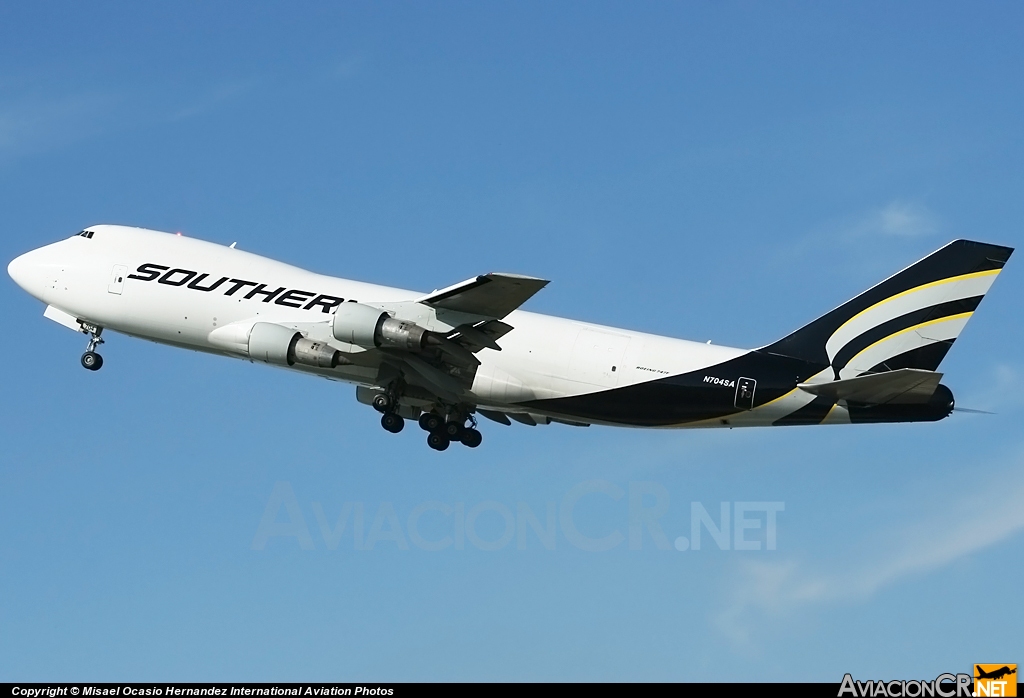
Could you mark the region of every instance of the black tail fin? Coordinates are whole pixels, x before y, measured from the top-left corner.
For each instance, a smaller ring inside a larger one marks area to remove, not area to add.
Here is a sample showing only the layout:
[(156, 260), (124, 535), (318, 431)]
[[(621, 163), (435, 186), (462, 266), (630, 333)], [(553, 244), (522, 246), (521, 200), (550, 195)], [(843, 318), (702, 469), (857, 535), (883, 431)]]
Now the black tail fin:
[(830, 312), (762, 350), (831, 366), (837, 379), (902, 368), (936, 369), (1012, 253), (1013, 248), (964, 240), (956, 240)]

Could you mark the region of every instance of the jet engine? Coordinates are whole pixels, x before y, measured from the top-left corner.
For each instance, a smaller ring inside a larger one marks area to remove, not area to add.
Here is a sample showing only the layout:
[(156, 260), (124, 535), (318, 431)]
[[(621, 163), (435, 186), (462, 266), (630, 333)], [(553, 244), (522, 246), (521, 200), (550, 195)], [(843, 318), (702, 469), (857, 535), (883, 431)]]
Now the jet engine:
[(303, 337), (301, 333), (280, 325), (269, 323), (256, 323), (249, 332), (248, 341), (248, 354), (251, 359), (273, 364), (291, 366), (297, 364), (321, 368), (330, 368), (351, 363), (342, 354), (325, 343)]
[(332, 319), (332, 332), (335, 339), (369, 349), (394, 349), (417, 353), (427, 350), (442, 352), (447, 355), (446, 360), (467, 368), (479, 365), (479, 360), (466, 348), (442, 334), (428, 330), (411, 321), (393, 318), (384, 311), (357, 303), (341, 303)]
[(342, 303), (333, 316), (332, 327), (333, 336), (338, 340), (366, 348), (386, 348), (417, 352), (422, 351), (429, 342), (431, 335), (427, 330), (412, 322), (391, 317), (384, 311), (357, 303)]

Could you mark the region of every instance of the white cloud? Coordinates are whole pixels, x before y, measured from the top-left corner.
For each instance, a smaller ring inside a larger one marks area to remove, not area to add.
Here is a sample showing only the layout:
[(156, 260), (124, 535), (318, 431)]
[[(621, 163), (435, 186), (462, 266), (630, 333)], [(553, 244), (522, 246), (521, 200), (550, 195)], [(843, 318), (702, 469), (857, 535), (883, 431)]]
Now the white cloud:
[(743, 564), (728, 605), (714, 619), (716, 627), (737, 646), (751, 646), (756, 624), (766, 617), (778, 618), (815, 605), (863, 600), (884, 588), (913, 575), (929, 572), (1005, 540), (1024, 529), (1024, 457), (1018, 456), (1007, 469), (981, 487), (952, 501), (936, 501), (927, 509), (942, 513), (941, 517), (928, 517), (908, 526), (889, 528), (867, 548), (870, 552), (828, 567), (810, 565), (792, 559), (776, 562)]
[(873, 213), (863, 222), (864, 230), (869, 233), (876, 230), (882, 234), (909, 237), (914, 237), (928, 235), (936, 232), (938, 226), (936, 217), (924, 205), (908, 202), (894, 201)]
[(858, 215), (838, 220), (809, 236), (812, 239), (855, 246), (877, 237), (892, 237), (911, 238), (931, 235), (940, 229), (940, 220), (924, 203), (906, 201), (896, 199), (883, 206), (873, 208)]
[[(792, 264), (793, 257), (816, 256), (826, 253), (833, 259), (838, 252), (852, 267), (878, 274), (885, 269), (885, 257), (878, 254), (878, 242), (884, 239), (910, 242), (942, 231), (941, 219), (923, 203), (896, 199), (882, 206), (874, 207), (858, 214), (834, 219), (817, 226), (791, 246), (779, 250), (778, 263)], [(874, 269), (881, 263), (882, 269)]]

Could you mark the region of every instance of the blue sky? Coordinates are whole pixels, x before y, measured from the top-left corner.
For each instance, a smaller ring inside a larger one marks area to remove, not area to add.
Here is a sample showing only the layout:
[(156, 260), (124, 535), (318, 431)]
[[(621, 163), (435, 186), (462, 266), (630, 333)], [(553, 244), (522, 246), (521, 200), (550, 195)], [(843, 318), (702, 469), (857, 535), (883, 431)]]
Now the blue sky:
[[(1024, 378), (1020, 259), (1013, 259), (942, 366), (959, 404), (996, 415), (957, 414), (938, 424), (689, 432), (486, 425), (482, 448), (431, 452), (417, 429), (389, 436), (349, 387), (112, 335), (104, 347), (105, 369), (93, 375), (77, 365), (84, 339), (41, 317), (43, 307), (7, 280), (0, 287), (5, 334), (0, 412), (0, 680), (839, 680), (847, 670), (859, 678), (927, 678), (982, 662), (1024, 661), (1018, 583), (1024, 558)], [(1023, 216), (1024, 9), (1012, 3), (654, 3), (524, 3), (413, 4), (0, 4), (0, 256), (5, 260), (98, 222), (139, 225), (214, 240), (338, 276), (427, 290), (495, 269), (553, 279), (528, 308), (589, 321), (748, 348), (772, 341), (959, 236), (1019, 246)], [(660, 521), (668, 541), (688, 535), (693, 501), (717, 516), (722, 502), (780, 502), (776, 550), (722, 550), (705, 536), (701, 550), (660, 549), (646, 528), (639, 546), (629, 544), (631, 489), (645, 506), (666, 505)], [(550, 506), (558, 529), (553, 551), (531, 529), (496, 550), (525, 507), (544, 524)], [(424, 539), (442, 540), (473, 517), (472, 537), (436, 552), (410, 542), (409, 515), (434, 501), (417, 526)], [(587, 537), (622, 536), (609, 551), (574, 546), (560, 519), (574, 492), (573, 525)], [(347, 504), (365, 512), (359, 551), (350, 519), (335, 545), (331, 528)]]

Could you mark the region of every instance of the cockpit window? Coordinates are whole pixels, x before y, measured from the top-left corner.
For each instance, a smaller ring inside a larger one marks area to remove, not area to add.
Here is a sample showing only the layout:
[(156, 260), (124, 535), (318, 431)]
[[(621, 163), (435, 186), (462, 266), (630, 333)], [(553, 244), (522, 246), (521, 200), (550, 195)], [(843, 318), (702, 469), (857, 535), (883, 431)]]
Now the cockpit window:
[(77, 234), (77, 236), (83, 237), (91, 239), (94, 235), (94, 231), (84, 230)]

